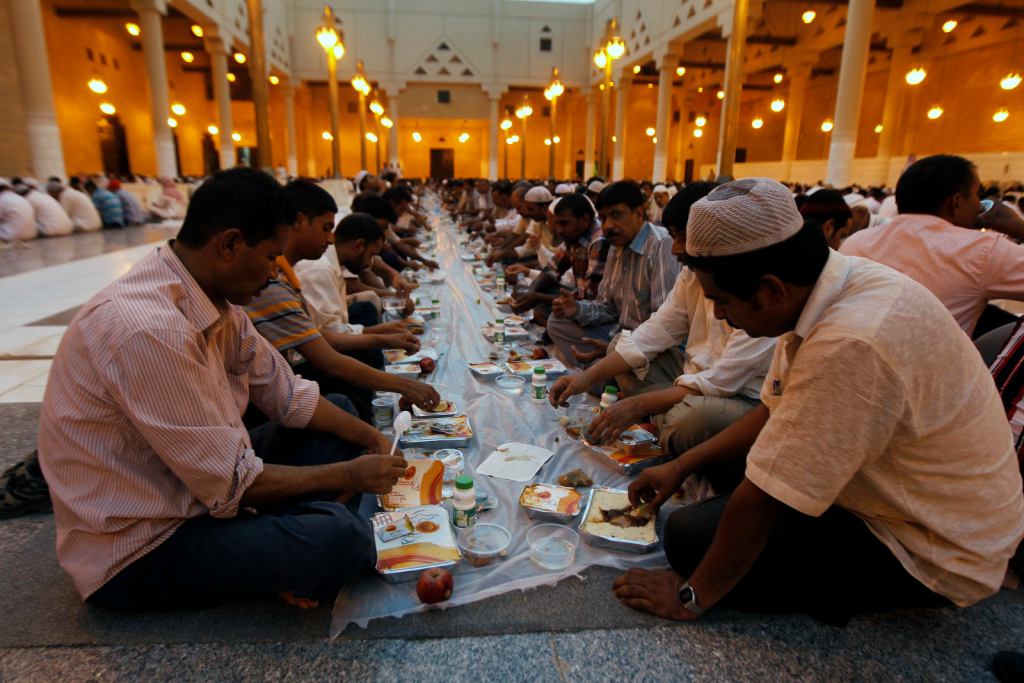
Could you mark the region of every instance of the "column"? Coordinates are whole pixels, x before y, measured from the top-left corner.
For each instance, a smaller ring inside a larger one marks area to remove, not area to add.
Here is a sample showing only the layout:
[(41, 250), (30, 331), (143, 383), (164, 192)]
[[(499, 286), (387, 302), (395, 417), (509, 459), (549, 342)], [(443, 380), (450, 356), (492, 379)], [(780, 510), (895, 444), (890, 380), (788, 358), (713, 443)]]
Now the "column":
[[(500, 93), (492, 93), (488, 96), (490, 105), (489, 112), (488, 143), (488, 178), (493, 181), (499, 178), (499, 170), (498, 149), (500, 134), (499, 124), (500, 122)], [(504, 172), (508, 173), (507, 168)]]
[(213, 93), (217, 105), (218, 115), (217, 125), (220, 131), (218, 137), (220, 163), (221, 169), (228, 169), (236, 166), (236, 155), (234, 143), (231, 136), (233, 130), (230, 91), (230, 84), (227, 79), (228, 69), (228, 56), (224, 39), (215, 33), (217, 29), (210, 27), (204, 27), (204, 46), (209, 55), (211, 66), (211, 74)]
[(621, 180), (624, 176), (624, 150), (626, 115), (626, 111), (628, 104), (628, 97), (632, 82), (632, 78), (623, 75), (618, 78), (616, 82), (615, 137), (611, 180)]
[(284, 102), (286, 125), (286, 166), (288, 175), (293, 177), (298, 175), (297, 142), (295, 119), (295, 89), (290, 80), (284, 84), (282, 93)]
[(725, 97), (723, 102), (717, 163), (719, 176), (732, 177), (733, 174), (738, 133), (740, 106), (743, 78), (743, 67), (749, 9), (749, 0), (734, 0), (731, 33), (729, 34), (724, 87)]
[(788, 73), (789, 85), (786, 104), (786, 117), (782, 158), (781, 181), (792, 181), (792, 165), (797, 155), (802, 112), (806, 89), (810, 77), (811, 67), (810, 63), (800, 63)]
[(41, 5), (40, 0), (10, 0), (9, 5), (16, 60), (24, 99), (31, 172), (43, 182), (50, 176), (65, 177), (66, 172), (63, 154), (60, 131), (55, 112)]
[(394, 123), (389, 130), (388, 144), (387, 148), (388, 154), (388, 160), (393, 166), (397, 167), (400, 162), (400, 141), (398, 124), (399, 118), (399, 103), (398, 92), (392, 94), (388, 94), (388, 112), (390, 117)]
[(652, 182), (657, 183), (666, 181), (670, 128), (671, 97), (678, 58), (675, 53), (667, 53), (662, 56), (659, 72), (659, 77), (656, 119), (656, 138), (652, 175)]
[(566, 179), (572, 179), (576, 177), (575, 170), (574, 133), (575, 126), (573, 125), (576, 109), (576, 99), (570, 96), (566, 92), (565, 112), (564, 117), (565, 122), (564, 127), (564, 137), (559, 144), (563, 151), (563, 171), (562, 176)]
[(836, 109), (829, 153), (826, 181), (836, 187), (844, 187), (850, 183), (862, 100), (862, 95), (868, 60), (874, 8), (874, 0), (850, 0), (848, 8), (836, 103)]
[(264, 36), (264, 27), (262, 7), (262, 0), (247, 0), (250, 46), (249, 66), (251, 79), (258, 150), (258, 161), (261, 168), (273, 174), (273, 166), (270, 136), (269, 111), (269, 95), (268, 74)]
[(585, 180), (595, 173), (595, 128), (596, 106), (594, 93), (591, 91), (586, 93), (586, 116), (584, 150), (584, 169), (582, 181)]
[(897, 151), (895, 143), (899, 138), (899, 130), (906, 97), (907, 88), (903, 77), (910, 68), (912, 56), (912, 45), (907, 42), (897, 42), (894, 46), (892, 54), (883, 112), (882, 125), (877, 154), (881, 170), (881, 183), (888, 184), (892, 157)]
[(178, 175), (173, 136), (167, 121), (170, 114), (169, 90), (167, 77), (162, 28), (162, 15), (166, 13), (166, 0), (133, 0), (133, 7), (138, 14), (141, 31), (141, 39), (145, 62), (150, 93), (153, 136), (156, 155), (156, 172), (158, 176), (172, 178)]
[(688, 121), (688, 113), (685, 98), (681, 94), (679, 102), (679, 110), (680, 114), (679, 121), (677, 128), (676, 151), (676, 158), (674, 178), (675, 182), (683, 182), (685, 170), (686, 143), (690, 133), (687, 125)]
[(321, 175), (317, 167), (316, 154), (316, 148), (317, 140), (321, 140), (320, 134), (314, 130), (310, 114), (313, 108), (312, 92), (308, 86), (302, 86), (299, 91), (300, 108), (304, 130), (306, 161), (306, 173), (310, 178), (315, 178)]

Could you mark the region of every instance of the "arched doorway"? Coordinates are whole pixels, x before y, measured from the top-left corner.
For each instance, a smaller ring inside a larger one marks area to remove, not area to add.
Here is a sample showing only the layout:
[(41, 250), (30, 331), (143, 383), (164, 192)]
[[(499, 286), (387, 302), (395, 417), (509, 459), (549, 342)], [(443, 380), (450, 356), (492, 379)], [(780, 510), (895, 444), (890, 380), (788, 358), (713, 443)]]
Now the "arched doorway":
[(126, 176), (131, 175), (130, 164), (126, 139), (126, 131), (118, 116), (115, 114), (101, 117), (97, 122), (103, 169), (105, 173), (120, 176)]

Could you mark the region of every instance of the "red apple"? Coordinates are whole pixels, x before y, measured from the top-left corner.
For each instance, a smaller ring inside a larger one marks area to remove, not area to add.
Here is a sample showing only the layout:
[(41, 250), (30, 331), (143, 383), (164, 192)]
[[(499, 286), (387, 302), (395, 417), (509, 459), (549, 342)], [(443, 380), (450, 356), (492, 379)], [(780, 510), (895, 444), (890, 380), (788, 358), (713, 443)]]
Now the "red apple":
[(452, 593), (454, 585), (452, 574), (447, 570), (440, 568), (431, 568), (421, 573), (417, 583), (416, 592), (420, 601), (425, 604), (434, 604), (449, 599)]
[(436, 367), (435, 361), (428, 357), (419, 360), (419, 365), (423, 374), (428, 374), (434, 371)]

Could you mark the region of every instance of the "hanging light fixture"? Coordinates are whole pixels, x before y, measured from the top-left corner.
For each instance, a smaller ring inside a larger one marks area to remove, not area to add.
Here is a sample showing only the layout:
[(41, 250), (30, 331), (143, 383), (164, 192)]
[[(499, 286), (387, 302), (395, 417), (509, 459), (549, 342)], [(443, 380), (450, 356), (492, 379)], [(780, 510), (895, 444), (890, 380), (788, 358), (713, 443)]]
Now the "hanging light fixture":
[(378, 138), (376, 134), (372, 132), (367, 132), (365, 135), (365, 139), (370, 142), (374, 143), (378, 142)]
[(656, 129), (653, 127), (647, 127), (645, 131), (645, 133), (648, 137), (652, 137), (656, 134)]
[(170, 128), (175, 128), (179, 125), (176, 119), (172, 117), (167, 118), (167, 123)]
[(703, 130), (700, 128), (695, 128), (692, 133), (694, 138), (701, 138), (703, 135)]
[(374, 99), (369, 106), (369, 110), (376, 116), (381, 116), (384, 112), (383, 106), (381, 104), (378, 100)]
[(461, 144), (466, 142), (470, 139), (470, 135), (469, 133), (464, 131), (458, 136), (458, 140)]
[(1018, 72), (1012, 72), (1004, 76), (1000, 81), (1000, 87), (1004, 90), (1012, 90), (1019, 86), (1022, 81), (1022, 75)]
[(227, 80), (231, 83), (237, 82), (236, 81), (236, 77), (234, 73), (229, 72), (227, 75)]
[(1001, 108), (993, 114), (992, 119), (994, 122), (1001, 123), (1007, 120), (1009, 116), (1009, 111), (1005, 108)]
[(693, 121), (698, 128), (702, 128), (706, 125), (707, 121), (706, 117), (702, 114), (698, 114)]
[(207, 128), (207, 132), (211, 135), (217, 135), (219, 134), (219, 130), (218, 126), (210, 124)]
[(520, 139), (520, 137), (516, 134), (506, 138), (506, 143), (510, 145), (518, 143)]
[(203, 28), (197, 24), (193, 24), (190, 28), (193, 35), (198, 38), (203, 38), (204, 34)]
[(245, 64), (247, 60), (246, 56), (240, 52), (235, 52), (233, 56), (234, 60), (239, 64)]
[(99, 106), (100, 111), (104, 114), (109, 116), (116, 114), (116, 107), (112, 103), (108, 102), (102, 102)]
[(175, 102), (177, 103), (172, 104), (171, 109), (172, 113), (178, 116), (184, 116), (186, 113), (186, 107), (179, 102)]
[(87, 83), (87, 87), (93, 92), (97, 94), (102, 94), (107, 93), (108, 87), (103, 80), (96, 78), (92, 78)]
[(272, 85), (277, 85), (280, 83), (280, 79), (277, 75), (271, 74), (268, 78), (269, 83)]
[(803, 23), (808, 24), (812, 23), (816, 17), (816, 12), (813, 10), (806, 10), (801, 16)]
[(752, 120), (751, 125), (753, 129), (758, 130), (762, 128), (764, 124), (764, 120), (760, 117), (756, 117)]
[(417, 131), (413, 131), (411, 136), (414, 141), (418, 143), (422, 141), (422, 137), (421, 133)]
[(923, 67), (916, 67), (909, 70), (905, 76), (905, 81), (910, 85), (917, 85), (921, 83), (925, 80), (927, 73)]
[(561, 142), (560, 137), (561, 136), (555, 135), (552, 139), (554, 144), (558, 144)]
[(326, 130), (322, 132), (321, 136), (323, 140), (327, 141), (331, 141), (333, 140), (333, 136), (330, 132)]
[(770, 105), (770, 109), (774, 112), (778, 113), (784, 110), (785, 106), (785, 101), (782, 97), (777, 97), (771, 101)]
[(511, 120), (507, 118), (504, 118), (499, 125), (501, 130), (506, 131), (510, 129), (513, 125)]
[(549, 138), (545, 138), (543, 142), (544, 142), (545, 146), (546, 146), (550, 147), (552, 144), (552, 140)]
[(141, 34), (141, 30), (138, 24), (131, 22), (125, 24), (125, 28), (130, 36), (137, 37)]
[(394, 121), (389, 117), (385, 115), (380, 118), (380, 124), (384, 127), (388, 129), (392, 128), (394, 125)]
[(931, 120), (935, 120), (939, 118), (943, 115), (944, 111), (941, 105), (936, 104), (929, 109), (927, 113), (927, 118)]
[(781, 84), (784, 78), (784, 74), (782, 72), (778, 72), (774, 74), (773, 78), (773, 82), (776, 84)]
[(633, 74), (638, 74), (641, 72), (642, 68), (640, 65), (635, 65), (632, 70)]
[(242, 138), (241, 134), (237, 132), (233, 132), (231, 136), (233, 141), (238, 142), (239, 142), (243, 139)]
[(717, 99), (722, 100), (724, 100), (725, 96), (725, 94), (724, 90), (719, 90), (716, 94)]
[(951, 33), (958, 25), (958, 21), (954, 19), (950, 19), (943, 23), (942, 28), (943, 33)]
[(822, 122), (820, 127), (823, 132), (827, 133), (833, 131), (834, 124), (831, 119), (827, 119)]
[(876, 134), (880, 134), (883, 130), (883, 126), (882, 124), (878, 124), (874, 127), (874, 131)]
[(595, 51), (593, 58), (594, 63), (597, 68), (603, 70), (607, 66), (608, 62), (608, 57), (603, 48)]
[(194, 62), (195, 58), (194, 54), (189, 51), (183, 51), (179, 54), (182, 61), (186, 63), (190, 63)]
[(680, 66), (676, 68), (676, 75), (681, 77), (681, 76), (685, 75), (686, 71), (686, 67)]

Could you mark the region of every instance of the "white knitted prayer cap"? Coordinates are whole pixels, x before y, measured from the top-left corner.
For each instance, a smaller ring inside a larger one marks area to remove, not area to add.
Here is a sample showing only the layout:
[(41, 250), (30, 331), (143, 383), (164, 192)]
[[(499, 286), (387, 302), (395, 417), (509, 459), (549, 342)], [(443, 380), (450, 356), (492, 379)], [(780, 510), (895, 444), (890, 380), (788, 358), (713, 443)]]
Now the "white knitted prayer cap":
[(606, 185), (604, 182), (597, 180), (593, 180), (587, 187), (587, 191), (595, 193), (600, 193), (604, 189)]
[(747, 178), (720, 185), (691, 207), (687, 229), (687, 254), (696, 257), (720, 257), (752, 252), (783, 242), (797, 233), (805, 224), (788, 189), (777, 181), (765, 178)]
[(555, 191), (555, 196), (562, 196), (574, 193), (576, 191), (574, 185), (567, 183), (561, 183), (556, 186)]
[(548, 203), (552, 201), (553, 197), (550, 192), (546, 187), (538, 185), (538, 186), (533, 187), (525, 194), (524, 201), (532, 203)]
[(851, 208), (862, 204), (866, 205), (866, 198), (862, 194), (856, 193), (850, 193), (843, 196), (845, 203)]

